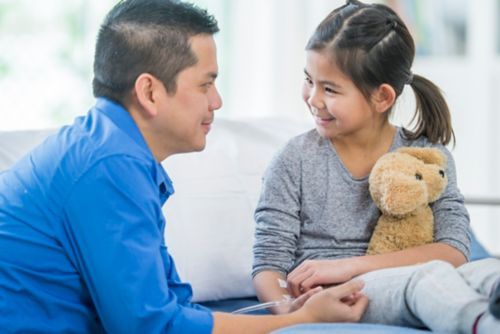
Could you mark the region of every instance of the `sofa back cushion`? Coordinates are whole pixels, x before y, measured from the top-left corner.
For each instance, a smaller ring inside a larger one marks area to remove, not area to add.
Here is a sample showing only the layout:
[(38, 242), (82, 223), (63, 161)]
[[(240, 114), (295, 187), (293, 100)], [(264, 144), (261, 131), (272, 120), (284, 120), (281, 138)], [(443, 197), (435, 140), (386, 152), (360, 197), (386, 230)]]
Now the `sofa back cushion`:
[(51, 134), (55, 133), (56, 129), (44, 129), (42, 130), (34, 130), (10, 131), (0, 132), (0, 172), (10, 167), (10, 166), (33, 148), (39, 144), (47, 137)]
[(251, 296), (255, 295), (251, 280), (252, 250), (254, 231), (253, 213), (260, 193), (261, 179), (265, 169), (271, 158), (284, 143), (292, 137), (308, 129), (311, 125), (273, 119), (248, 120), (243, 122), (218, 119), (207, 139), (207, 146), (203, 152), (178, 155), (168, 158), (163, 164), (174, 183), (175, 193), (165, 206), (164, 211), (167, 220), (166, 239), (172, 254), (176, 261), (181, 277), (193, 285), (195, 301), (213, 300)]

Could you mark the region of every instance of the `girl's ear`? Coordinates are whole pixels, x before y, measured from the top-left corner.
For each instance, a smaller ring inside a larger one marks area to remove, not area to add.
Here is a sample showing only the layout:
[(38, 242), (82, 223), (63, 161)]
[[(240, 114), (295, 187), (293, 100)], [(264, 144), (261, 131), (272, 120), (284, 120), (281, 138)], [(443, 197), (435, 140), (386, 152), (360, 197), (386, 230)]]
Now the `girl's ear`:
[(390, 109), (393, 105), (396, 99), (396, 93), (394, 89), (391, 85), (387, 84), (382, 84), (374, 91), (373, 96), (373, 102), (375, 106), (377, 112), (381, 113), (385, 112)]
[(144, 114), (143, 116), (147, 118), (156, 116), (158, 112), (157, 108), (156, 97), (158, 86), (160, 82), (152, 75), (148, 73), (141, 73), (137, 78), (135, 82), (134, 89), (135, 95), (140, 108)]

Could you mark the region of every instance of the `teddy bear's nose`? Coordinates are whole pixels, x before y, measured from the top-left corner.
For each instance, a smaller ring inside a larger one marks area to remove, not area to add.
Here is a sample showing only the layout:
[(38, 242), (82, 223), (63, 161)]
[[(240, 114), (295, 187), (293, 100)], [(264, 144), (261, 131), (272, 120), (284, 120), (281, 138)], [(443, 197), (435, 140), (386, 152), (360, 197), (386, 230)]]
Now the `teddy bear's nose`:
[(443, 179), (445, 177), (445, 173), (444, 170), (439, 170), (439, 173)]

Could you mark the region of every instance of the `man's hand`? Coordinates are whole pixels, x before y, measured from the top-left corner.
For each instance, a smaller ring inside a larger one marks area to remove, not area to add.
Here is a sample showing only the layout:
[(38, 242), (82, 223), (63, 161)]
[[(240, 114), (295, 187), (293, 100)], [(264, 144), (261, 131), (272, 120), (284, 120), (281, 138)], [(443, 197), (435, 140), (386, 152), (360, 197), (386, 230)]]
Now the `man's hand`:
[(349, 259), (329, 260), (307, 260), (302, 263), (289, 274), (287, 278), (287, 288), (289, 292), (293, 297), (297, 297), (313, 288), (317, 286), (324, 285), (340, 284), (348, 281), (355, 276), (355, 258), (347, 258)]
[(296, 312), (304, 315), (309, 322), (356, 322), (360, 320), (368, 304), (368, 298), (361, 293), (364, 283), (359, 280), (353, 280), (338, 286), (332, 287), (316, 293), (309, 297), (302, 307)]
[(284, 313), (290, 313), (295, 311), (301, 308), (310, 297), (319, 292), (323, 290), (323, 288), (319, 286), (315, 288), (310, 290), (296, 298), (292, 303), (290, 303), (288, 310), (285, 311), (287, 312), (281, 312)]

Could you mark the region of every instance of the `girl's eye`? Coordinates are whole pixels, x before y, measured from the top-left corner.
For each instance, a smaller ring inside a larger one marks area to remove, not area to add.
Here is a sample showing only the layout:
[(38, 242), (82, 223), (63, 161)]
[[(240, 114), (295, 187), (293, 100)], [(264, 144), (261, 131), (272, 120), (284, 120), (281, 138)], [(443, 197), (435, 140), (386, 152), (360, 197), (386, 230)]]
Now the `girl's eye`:
[(308, 85), (312, 85), (312, 81), (309, 77), (305, 77), (305, 80)]
[(333, 94), (337, 93), (335, 90), (330, 87), (325, 87), (325, 91), (328, 93)]

